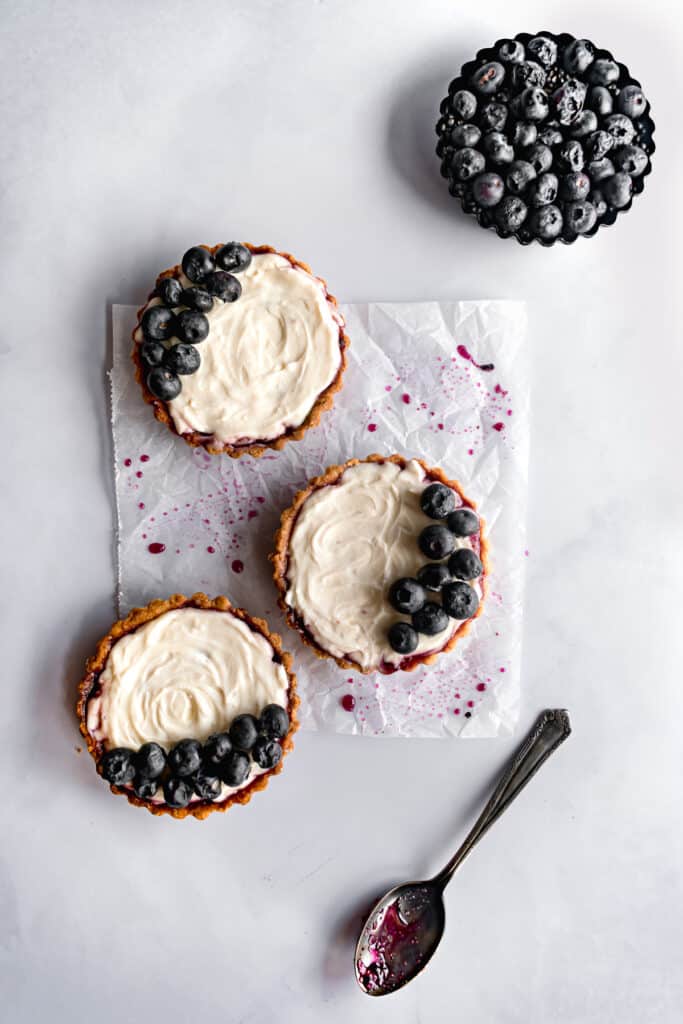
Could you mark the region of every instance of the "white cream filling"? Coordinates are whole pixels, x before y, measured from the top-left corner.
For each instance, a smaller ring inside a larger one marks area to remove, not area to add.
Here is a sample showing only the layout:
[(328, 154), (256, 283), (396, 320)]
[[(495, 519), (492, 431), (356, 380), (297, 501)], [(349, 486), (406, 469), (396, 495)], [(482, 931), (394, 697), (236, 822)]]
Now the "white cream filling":
[[(418, 547), (417, 538), (423, 527), (434, 523), (420, 509), (420, 496), (427, 483), (421, 464), (411, 460), (405, 468), (393, 463), (362, 462), (345, 470), (338, 483), (314, 491), (302, 505), (290, 538), (286, 602), (294, 609), (318, 644), (332, 655), (350, 659), (365, 669), (375, 669), (385, 662), (396, 667), (406, 656), (391, 650), (386, 634), (393, 621), (409, 619), (393, 610), (386, 595), (392, 583), (402, 577), (413, 577), (427, 560)], [(441, 650), (464, 622), (451, 619), (446, 630), (434, 636), (422, 636), (412, 656)], [(476, 538), (456, 538), (456, 547), (475, 547)], [(481, 600), (483, 590), (479, 581), (471, 582)], [(438, 601), (440, 596), (430, 594), (428, 599)]]
[[(284, 665), (273, 661), (274, 649), (267, 639), (230, 613), (188, 607), (170, 611), (123, 637), (113, 646), (99, 680), (100, 695), (88, 701), (87, 724), (89, 732), (108, 749), (126, 747), (136, 750), (145, 742), (157, 742), (167, 750), (181, 739), (191, 738), (204, 741), (213, 733), (225, 730), (238, 714), (249, 713), (258, 716), (265, 705), (272, 703), (287, 707), (289, 681)], [(235, 790), (224, 785), (219, 801)], [(244, 786), (260, 771), (252, 762), (252, 771)], [(164, 802), (160, 790), (155, 802)]]
[[(211, 327), (207, 339), (198, 345), (202, 361), (197, 373), (182, 376), (182, 392), (167, 405), (179, 434), (196, 431), (212, 436), (217, 444), (236, 444), (276, 438), (290, 428), (301, 425), (318, 397), (333, 381), (341, 361), (339, 334), (342, 318), (328, 298), (321, 281), (277, 254), (258, 254), (245, 271), (237, 274), (243, 293), (233, 304), (216, 300), (207, 316)], [(183, 276), (184, 287), (190, 283)]]

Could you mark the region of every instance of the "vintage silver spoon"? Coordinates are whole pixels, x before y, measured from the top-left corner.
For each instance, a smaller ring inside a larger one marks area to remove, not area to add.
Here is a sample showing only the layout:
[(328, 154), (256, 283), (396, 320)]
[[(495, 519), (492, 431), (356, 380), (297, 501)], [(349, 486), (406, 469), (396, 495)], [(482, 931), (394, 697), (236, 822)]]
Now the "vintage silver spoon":
[(572, 732), (567, 710), (547, 710), (540, 717), (530, 734), (507, 767), (482, 813), (467, 837), (452, 858), (438, 874), (429, 880), (405, 883), (390, 890), (372, 909), (362, 930), (355, 951), (355, 970), (358, 983), (363, 991), (374, 996), (389, 994), (411, 981), (428, 963), (440, 942), (445, 926), (443, 891), (458, 867), (483, 835), (508, 807), (543, 763)]

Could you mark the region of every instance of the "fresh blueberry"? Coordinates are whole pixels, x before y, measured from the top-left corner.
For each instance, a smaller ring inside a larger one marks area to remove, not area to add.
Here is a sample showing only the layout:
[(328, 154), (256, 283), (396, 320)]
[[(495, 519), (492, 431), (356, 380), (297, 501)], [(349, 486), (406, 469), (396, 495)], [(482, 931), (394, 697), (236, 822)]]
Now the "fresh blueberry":
[(146, 309), (141, 319), (141, 327), (144, 338), (148, 340), (161, 341), (167, 340), (174, 334), (175, 319), (172, 310), (160, 305), (155, 305)]
[(147, 376), (146, 381), (147, 387), (154, 397), (166, 402), (173, 400), (180, 394), (182, 386), (179, 377), (164, 366), (159, 366), (152, 369)]
[(184, 777), (170, 776), (164, 783), (163, 789), (165, 801), (167, 805), (173, 808), (184, 808), (189, 804), (193, 794), (193, 790), (191, 780)]
[(535, 123), (531, 122), (517, 121), (514, 127), (512, 142), (514, 146), (519, 147), (532, 146), (537, 140), (538, 129)]
[(498, 164), (510, 163), (514, 158), (514, 151), (504, 134), (500, 132), (492, 131), (484, 136), (481, 144), (484, 151), (492, 162)]
[(287, 712), (285, 708), (276, 704), (269, 704), (263, 709), (259, 718), (259, 727), (261, 733), (271, 739), (282, 740), (286, 737), (290, 727), (290, 720)]
[(540, 87), (530, 86), (524, 90), (519, 98), (520, 110), (524, 119), (534, 122), (539, 122), (544, 120), (548, 115), (549, 111), (548, 96)]
[(564, 137), (558, 126), (554, 124), (547, 124), (538, 134), (537, 139), (539, 143), (552, 148), (553, 147), (559, 145), (563, 142)]
[(586, 173), (581, 171), (577, 172), (572, 172), (566, 175), (561, 179), (560, 188), (560, 194), (563, 199), (570, 201), (577, 201), (584, 200), (588, 195), (591, 185), (590, 179)]
[(613, 109), (613, 99), (611, 93), (603, 86), (593, 86), (589, 91), (587, 96), (586, 105), (598, 115), (603, 117), (609, 115)]
[(464, 506), (454, 512), (448, 517), (447, 524), (450, 531), (457, 537), (466, 537), (474, 535), (480, 531), (480, 520), (476, 513), (471, 509)]
[(554, 205), (545, 205), (534, 212), (530, 220), (530, 226), (533, 233), (539, 238), (545, 241), (550, 241), (558, 237), (562, 230), (563, 224), (562, 214), (559, 208)]
[(471, 91), (459, 89), (451, 98), (450, 103), (451, 109), (456, 117), (464, 121), (467, 121), (474, 117), (477, 107), (477, 100)]
[(624, 87), (620, 92), (617, 98), (617, 110), (630, 118), (637, 118), (644, 114), (647, 106), (647, 101), (640, 87), (632, 84)]
[(601, 159), (592, 161), (587, 165), (586, 171), (590, 178), (593, 184), (597, 183), (611, 176), (615, 173), (614, 165), (612, 164), (611, 160), (605, 157)]
[(484, 95), (491, 95), (497, 91), (501, 86), (505, 76), (505, 68), (498, 62), (492, 61), (486, 63), (478, 68), (473, 75), (471, 79), (471, 83), (476, 91)]
[(552, 94), (551, 98), (560, 124), (567, 126), (571, 124), (579, 117), (582, 112), (586, 96), (587, 88), (584, 83), (574, 78), (569, 78), (557, 87)]
[(480, 112), (480, 124), (483, 131), (501, 131), (504, 129), (508, 115), (508, 108), (504, 104), (497, 102), (491, 102)]
[(546, 146), (540, 143), (536, 143), (523, 153), (524, 159), (532, 165), (538, 175), (548, 170), (552, 166), (553, 160), (552, 151)]
[(454, 492), (448, 487), (441, 483), (432, 483), (425, 488), (420, 497), (420, 505), (424, 514), (434, 519), (443, 519), (456, 508), (456, 498)]
[(461, 124), (453, 127), (450, 133), (450, 140), (453, 146), (460, 148), (470, 148), (476, 146), (480, 139), (482, 134), (481, 130), (476, 125), (470, 124)]
[(203, 757), (203, 764), (205, 768), (209, 769), (208, 774), (212, 774), (211, 769), (217, 768), (224, 760), (232, 749), (232, 745), (227, 731), (210, 735), (204, 744)]
[(180, 304), (203, 313), (209, 312), (213, 306), (213, 299), (205, 287), (192, 286), (181, 291)]
[(443, 607), (449, 617), (459, 620), (471, 618), (479, 608), (479, 599), (476, 591), (465, 582), (456, 581), (447, 585), (442, 592)]
[(229, 731), (230, 740), (235, 748), (242, 751), (249, 751), (252, 747), (258, 735), (258, 721), (252, 714), (240, 714), (233, 721)]
[(278, 742), (263, 735), (260, 735), (255, 742), (251, 752), (253, 760), (262, 770), (269, 770), (275, 767), (280, 761), (282, 757), (282, 748)]
[(169, 768), (172, 774), (182, 778), (195, 773), (200, 768), (202, 755), (201, 743), (194, 739), (185, 739), (178, 742), (170, 751), (167, 758)]
[(503, 198), (496, 208), (495, 213), (495, 218), (497, 223), (502, 231), (512, 233), (519, 229), (524, 222), (527, 216), (528, 208), (526, 204), (520, 197), (511, 195)]
[(220, 270), (209, 273), (205, 278), (204, 283), (209, 293), (224, 302), (233, 302), (240, 298), (242, 288), (238, 279), (230, 273)]
[(222, 784), (221, 780), (217, 775), (213, 775), (201, 769), (193, 775), (191, 780), (195, 794), (205, 801), (213, 801), (220, 796), (222, 789)]
[(423, 606), (427, 597), (424, 587), (417, 580), (410, 578), (401, 578), (392, 584), (388, 597), (390, 604), (398, 611), (405, 614), (411, 614)]
[(547, 76), (545, 71), (540, 64), (534, 61), (524, 61), (513, 66), (512, 71), (512, 81), (514, 87), (519, 93), (527, 87), (544, 87)]
[(188, 343), (181, 342), (167, 350), (164, 362), (166, 367), (176, 374), (181, 375), (187, 375), (195, 373), (199, 368), (201, 361), (200, 353), (196, 347)]
[(148, 779), (156, 779), (162, 774), (166, 766), (166, 754), (163, 748), (158, 744), (154, 742), (149, 742), (142, 745), (135, 755), (135, 766), (137, 776)]
[(483, 565), (479, 558), (471, 548), (467, 547), (462, 547), (455, 550), (450, 557), (448, 564), (449, 571), (454, 579), (465, 580), (472, 580), (477, 578), (483, 573)]
[(619, 171), (624, 171), (633, 177), (640, 176), (645, 170), (648, 164), (648, 157), (643, 149), (635, 145), (620, 146), (613, 152), (612, 157), (615, 168)]
[(557, 44), (551, 39), (546, 36), (541, 35), (531, 39), (527, 44), (527, 52), (531, 54), (543, 67), (548, 68), (555, 64), (557, 59)]
[(427, 602), (419, 611), (413, 614), (412, 619), (412, 623), (415, 630), (425, 635), (432, 636), (442, 632), (448, 627), (448, 616), (439, 603), (431, 602)]
[(159, 284), (157, 288), (157, 292), (163, 304), (168, 307), (176, 307), (181, 304), (182, 285), (179, 280), (173, 277), (165, 277)]
[(559, 186), (559, 181), (555, 174), (547, 172), (538, 177), (531, 185), (529, 191), (529, 198), (531, 206), (538, 208), (553, 203), (557, 197)]
[(602, 218), (607, 211), (607, 205), (602, 192), (600, 189), (594, 189), (589, 193), (588, 200), (595, 209), (598, 218)]
[(577, 119), (571, 126), (570, 133), (573, 138), (584, 138), (596, 130), (598, 126), (598, 121), (596, 113), (592, 110), (584, 109)]
[(133, 790), (136, 796), (142, 800), (151, 800), (157, 793), (159, 786), (159, 780), (156, 778), (149, 778), (140, 776), (135, 779)]
[(135, 774), (135, 752), (127, 748), (115, 748), (104, 753), (99, 762), (102, 776), (107, 782), (116, 785), (124, 785), (133, 781)]
[(466, 181), (480, 173), (484, 170), (485, 164), (485, 158), (480, 152), (472, 148), (466, 147), (455, 152), (451, 159), (450, 166), (451, 173), (453, 177), (460, 181)]
[(232, 750), (227, 755), (221, 765), (221, 777), (226, 784), (231, 788), (235, 788), (243, 784), (248, 777), (251, 769), (249, 755), (241, 750)]
[(584, 166), (585, 160), (583, 148), (581, 144), (578, 140), (568, 140), (560, 149), (558, 155), (558, 164), (562, 170), (569, 172), (577, 172), (582, 170)]
[(153, 367), (160, 366), (163, 362), (166, 352), (165, 346), (160, 342), (148, 340), (142, 343), (140, 347), (140, 357), (145, 366), (149, 369)]
[(195, 310), (183, 310), (177, 315), (176, 332), (176, 336), (182, 341), (193, 344), (197, 344), (205, 340), (209, 333), (209, 322), (206, 316), (202, 313)]
[(628, 145), (632, 143), (636, 133), (634, 125), (630, 118), (623, 114), (613, 114), (605, 119), (605, 130), (612, 136), (615, 145)]
[(425, 527), (419, 535), (418, 542), (421, 551), (431, 560), (437, 561), (446, 557), (454, 550), (455, 542), (453, 535), (447, 527), (439, 524)]
[(504, 184), (501, 177), (497, 174), (492, 172), (485, 172), (474, 179), (472, 187), (472, 192), (474, 200), (479, 206), (486, 208), (495, 206), (503, 196), (504, 192)]
[(525, 52), (523, 44), (517, 40), (506, 40), (501, 43), (497, 53), (498, 59), (504, 63), (516, 64), (523, 61), (525, 56)]
[(633, 189), (633, 184), (630, 177), (627, 173), (620, 171), (604, 181), (602, 187), (603, 193), (608, 206), (618, 209), (625, 207), (629, 202), (631, 198)]
[(182, 259), (182, 269), (186, 277), (192, 282), (196, 284), (202, 282), (206, 275), (214, 269), (214, 261), (210, 252), (205, 248), (201, 246), (196, 246), (189, 249), (184, 255)]
[(597, 86), (607, 86), (617, 81), (619, 77), (619, 69), (617, 64), (612, 60), (599, 58), (593, 62), (587, 77), (590, 83)]
[(523, 193), (527, 187), (536, 177), (536, 171), (531, 163), (521, 160), (516, 160), (511, 164), (506, 177), (506, 185), (509, 191), (516, 195)]
[(590, 161), (597, 161), (602, 159), (613, 148), (614, 139), (607, 131), (599, 130), (590, 134), (585, 143), (586, 153)]
[(421, 567), (417, 574), (417, 579), (425, 589), (431, 592), (439, 592), (445, 583), (449, 582), (451, 578), (450, 573), (446, 565), (442, 563), (430, 563)]
[(234, 273), (240, 273), (247, 269), (251, 263), (252, 259), (252, 254), (248, 247), (238, 242), (233, 241), (225, 244), (216, 252), (215, 259), (216, 265), (222, 270)]
[(584, 39), (575, 39), (565, 50), (563, 56), (563, 61), (565, 69), (572, 75), (580, 75), (584, 73), (593, 61), (595, 52), (593, 44), (589, 41)]
[(419, 637), (417, 632), (408, 622), (395, 622), (389, 629), (387, 635), (391, 648), (398, 653), (403, 654), (410, 654), (417, 648), (419, 641)]
[(568, 228), (577, 234), (585, 234), (591, 231), (597, 220), (597, 211), (594, 205), (587, 201), (576, 201), (568, 203), (565, 209), (565, 221)]

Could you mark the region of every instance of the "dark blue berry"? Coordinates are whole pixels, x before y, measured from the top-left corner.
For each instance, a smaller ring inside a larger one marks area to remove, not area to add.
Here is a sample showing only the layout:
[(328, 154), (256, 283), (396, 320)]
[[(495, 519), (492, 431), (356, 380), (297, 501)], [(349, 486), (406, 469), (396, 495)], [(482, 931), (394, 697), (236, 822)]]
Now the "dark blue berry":
[(575, 122), (582, 113), (585, 101), (587, 89), (584, 83), (574, 78), (569, 78), (558, 86), (551, 95), (551, 100), (558, 120), (561, 125), (567, 126)]
[(472, 187), (472, 193), (475, 203), (484, 208), (489, 208), (494, 206), (502, 199), (504, 192), (504, 184), (502, 179), (498, 174), (491, 172), (486, 172), (475, 178)]
[(456, 550), (449, 558), (448, 567), (452, 577), (457, 580), (472, 580), (477, 578), (483, 573), (483, 566), (481, 561), (474, 551), (468, 547), (463, 547)]
[(442, 563), (431, 563), (421, 567), (417, 574), (418, 582), (427, 590), (431, 592), (439, 592), (445, 583), (451, 581), (451, 575), (446, 565)]
[(584, 200), (588, 195), (591, 185), (590, 179), (586, 173), (581, 171), (568, 174), (563, 177), (560, 184), (560, 194), (564, 200), (577, 201)]
[(419, 637), (417, 632), (408, 622), (395, 622), (389, 629), (387, 634), (390, 646), (395, 651), (400, 654), (410, 654), (417, 648), (419, 641)]
[(425, 515), (434, 519), (443, 519), (456, 508), (456, 498), (454, 492), (448, 487), (441, 483), (432, 483), (425, 488), (420, 497), (420, 506)]
[(517, 40), (505, 40), (500, 45), (497, 55), (500, 61), (504, 63), (510, 63), (514, 64), (522, 62), (525, 56), (525, 52), (523, 44)]
[(177, 375), (164, 366), (153, 368), (147, 376), (146, 383), (149, 390), (156, 398), (167, 402), (172, 400), (180, 394), (181, 388), (181, 382)]
[(605, 116), (611, 114), (613, 107), (613, 98), (609, 91), (603, 86), (593, 86), (589, 91), (586, 101), (586, 105), (600, 116)]
[(250, 770), (250, 759), (248, 754), (240, 750), (232, 749), (227, 755), (221, 765), (220, 771), (222, 780), (230, 787), (234, 788), (243, 784), (249, 776)]
[(598, 218), (602, 218), (607, 211), (607, 204), (604, 198), (602, 191), (598, 189), (592, 189), (588, 197), (589, 203), (595, 208)]
[(584, 166), (585, 160), (582, 144), (577, 140), (569, 140), (563, 145), (559, 151), (557, 159), (558, 165), (562, 170), (569, 172), (577, 172), (582, 170)]
[(181, 342), (167, 350), (165, 358), (165, 366), (173, 372), (181, 375), (194, 374), (198, 369), (201, 362), (201, 357), (199, 351), (192, 344)]
[(203, 281), (207, 274), (211, 272), (214, 268), (214, 261), (210, 252), (205, 248), (201, 246), (196, 246), (189, 249), (184, 255), (182, 259), (182, 269), (186, 277), (195, 284)]
[(476, 146), (480, 139), (482, 134), (481, 130), (475, 125), (471, 124), (461, 124), (453, 127), (450, 133), (450, 141), (453, 146), (460, 148), (470, 148)]
[(527, 50), (543, 67), (548, 68), (557, 62), (557, 44), (551, 39), (543, 35), (532, 38), (527, 44)]
[(282, 740), (286, 737), (290, 726), (290, 720), (287, 712), (285, 708), (276, 704), (269, 704), (263, 709), (259, 718), (259, 728), (261, 733), (271, 739)]
[(516, 195), (522, 194), (528, 186), (536, 177), (536, 171), (532, 164), (527, 161), (521, 160), (516, 160), (511, 164), (506, 176), (506, 184), (509, 191)]
[(166, 277), (157, 285), (157, 292), (163, 304), (168, 307), (176, 307), (181, 304), (182, 286), (179, 280), (173, 277)]
[(593, 110), (588, 110), (584, 109), (571, 127), (570, 133), (573, 138), (584, 138), (596, 130), (598, 126), (598, 121), (597, 116)]
[(193, 794), (192, 784), (190, 779), (184, 777), (170, 776), (164, 783), (163, 789), (165, 801), (167, 805), (173, 808), (184, 808), (189, 804)]
[(163, 748), (158, 744), (154, 742), (149, 742), (142, 745), (136, 754), (135, 759), (135, 766), (137, 776), (148, 779), (156, 779), (162, 774), (166, 767), (166, 754)]
[(480, 528), (480, 521), (478, 516), (472, 509), (465, 507), (461, 507), (449, 515), (447, 523), (449, 529), (456, 537), (464, 537), (471, 536), (479, 532)]
[(175, 319), (172, 310), (160, 305), (155, 305), (146, 309), (141, 319), (141, 327), (144, 338), (148, 340), (161, 341), (167, 340), (174, 334)]
[(99, 761), (102, 776), (108, 782), (115, 785), (124, 785), (133, 781), (135, 774), (134, 751), (127, 748), (115, 748), (106, 752)]
[(213, 801), (220, 796), (222, 788), (221, 780), (218, 776), (206, 773), (202, 768), (192, 776), (191, 781), (195, 794), (205, 801)]
[(504, 197), (495, 210), (495, 218), (497, 223), (502, 231), (511, 233), (516, 231), (523, 225), (528, 213), (528, 208), (526, 204), (519, 196), (510, 195)]
[(141, 777), (136, 777), (133, 788), (135, 795), (142, 800), (151, 800), (157, 793), (159, 786), (159, 780), (156, 778)]
[(203, 754), (203, 764), (206, 769), (209, 769), (208, 774), (211, 774), (211, 769), (220, 765), (224, 760), (232, 749), (232, 744), (227, 732), (222, 732), (210, 736), (204, 745)]
[(517, 121), (514, 128), (512, 141), (514, 146), (519, 147), (531, 146), (537, 141), (538, 131), (537, 125), (532, 122)]
[(619, 171), (624, 171), (633, 177), (640, 176), (645, 170), (648, 164), (648, 157), (643, 149), (635, 145), (620, 146), (613, 152), (612, 157), (615, 168)]
[(213, 299), (205, 287), (192, 286), (182, 291), (179, 304), (203, 313), (209, 312), (213, 306)]
[(626, 115), (630, 118), (637, 118), (641, 116), (645, 113), (647, 106), (647, 101), (640, 87), (633, 85), (626, 85), (620, 92), (617, 98), (617, 107), (620, 112)]
[(491, 161), (497, 164), (511, 163), (514, 158), (514, 151), (504, 134), (498, 131), (492, 131), (483, 137), (481, 145), (484, 151)]
[(442, 593), (443, 606), (448, 616), (455, 619), (462, 620), (472, 617), (479, 608), (479, 600), (476, 591), (465, 582), (456, 581), (445, 586)]
[(562, 231), (563, 223), (563, 219), (561, 211), (557, 206), (550, 204), (541, 207), (535, 211), (530, 219), (530, 230), (539, 238), (543, 240), (550, 241), (558, 237)]
[(505, 68), (498, 62), (494, 61), (490, 61), (479, 67), (472, 76), (471, 83), (477, 92), (483, 95), (491, 95), (497, 91), (501, 86), (505, 76)]
[(458, 181), (467, 181), (483, 171), (485, 166), (485, 158), (481, 153), (474, 149), (469, 147), (465, 147), (455, 152), (451, 158), (449, 167), (451, 175)]
[(630, 118), (623, 114), (613, 114), (606, 118), (604, 123), (605, 129), (613, 139), (615, 145), (627, 145), (632, 143), (635, 137), (636, 131), (633, 123)]
[(441, 605), (434, 602), (427, 602), (419, 611), (413, 614), (412, 619), (413, 627), (420, 633), (431, 636), (435, 635), (444, 631), (448, 625), (448, 617)]
[(419, 535), (418, 542), (421, 551), (431, 560), (440, 560), (451, 554), (455, 547), (455, 540), (450, 530), (445, 525), (432, 525), (424, 528)]
[(259, 735), (256, 740), (251, 751), (252, 757), (256, 764), (263, 770), (269, 770), (275, 767), (280, 761), (282, 757), (282, 748), (278, 742), (263, 735)]
[(182, 341), (193, 344), (197, 344), (205, 340), (209, 333), (209, 322), (206, 316), (202, 313), (195, 310), (184, 310), (177, 315), (176, 335)]
[(480, 113), (480, 124), (483, 131), (496, 131), (500, 132), (504, 129), (508, 115), (508, 109), (504, 104), (497, 102), (490, 102)]
[(209, 273), (205, 278), (204, 283), (210, 294), (224, 302), (233, 302), (240, 298), (242, 289), (239, 280), (230, 273), (220, 270)]
[(540, 87), (534, 86), (528, 86), (521, 94), (519, 98), (519, 108), (523, 119), (534, 122), (539, 122), (544, 120), (548, 115), (549, 111), (548, 96)]
[(597, 130), (589, 135), (585, 142), (585, 150), (591, 162), (600, 160), (605, 157), (614, 145), (614, 139), (609, 133), (603, 130)]
[(593, 184), (597, 183), (611, 176), (615, 173), (615, 169), (610, 159), (604, 158), (592, 161), (587, 165), (586, 171), (590, 178)]
[(597, 212), (596, 207), (589, 202), (585, 201), (569, 202), (565, 208), (565, 222), (568, 228), (577, 234), (585, 234), (591, 231), (597, 220)]
[(542, 144), (551, 148), (557, 146), (562, 143), (563, 139), (562, 133), (557, 126), (553, 124), (549, 124), (542, 129), (538, 134), (537, 141)]
[(242, 751), (249, 751), (252, 747), (258, 735), (258, 721), (252, 714), (240, 714), (233, 721), (229, 733), (230, 739), (234, 747)]
[(513, 85), (516, 90), (521, 92), (527, 87), (544, 87), (546, 80), (546, 71), (536, 61), (524, 61), (514, 65), (512, 71), (512, 77)]
[(607, 59), (598, 59), (593, 62), (587, 77), (590, 83), (597, 86), (606, 86), (617, 81), (619, 77), (619, 70), (618, 66), (614, 61)]
[(606, 179), (602, 185), (602, 190), (608, 206), (618, 209), (625, 207), (629, 202), (632, 196), (633, 186), (632, 180), (628, 174), (622, 171)]
[(556, 175), (548, 172), (543, 174), (532, 183), (529, 190), (529, 199), (532, 206), (538, 208), (554, 202), (557, 196), (559, 186), (559, 182)]
[(566, 70), (571, 74), (575, 75), (584, 73), (593, 61), (595, 52), (593, 45), (590, 41), (582, 39), (575, 39), (565, 50), (563, 56), (563, 63)]
[(421, 608), (424, 604), (427, 596), (424, 588), (417, 580), (410, 578), (401, 578), (392, 584), (388, 597), (390, 604), (398, 611), (405, 614), (411, 614)]
[(160, 342), (149, 340), (142, 342), (140, 348), (140, 356), (142, 361), (147, 368), (151, 368), (162, 364), (166, 353), (166, 347)]
[(454, 115), (461, 120), (466, 121), (470, 120), (476, 112), (477, 106), (477, 101), (474, 95), (470, 91), (460, 89), (451, 96), (450, 103), (450, 107)]
[(530, 163), (538, 175), (543, 173), (551, 168), (553, 161), (553, 156), (550, 148), (540, 143), (536, 143), (524, 152), (524, 159)]
[(168, 765), (173, 775), (180, 777), (186, 777), (197, 772), (201, 765), (202, 753), (201, 744), (195, 739), (185, 739), (178, 742), (171, 750), (168, 755)]
[(222, 270), (234, 273), (242, 272), (248, 268), (252, 260), (252, 254), (248, 247), (238, 242), (233, 241), (225, 244), (216, 252), (215, 261), (217, 266)]

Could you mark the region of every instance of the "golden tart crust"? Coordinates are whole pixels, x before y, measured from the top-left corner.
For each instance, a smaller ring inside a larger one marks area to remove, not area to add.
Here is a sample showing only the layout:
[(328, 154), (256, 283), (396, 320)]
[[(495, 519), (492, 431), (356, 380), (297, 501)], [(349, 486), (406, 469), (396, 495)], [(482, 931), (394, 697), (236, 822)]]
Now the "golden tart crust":
[[(417, 462), (423, 469), (429, 482), (440, 482), (454, 490), (460, 497), (464, 505), (476, 511), (476, 506), (464, 493), (459, 482), (448, 478), (440, 468), (428, 466), (422, 459), (405, 457), (397, 454), (387, 456), (372, 454), (362, 459), (354, 458), (342, 464), (328, 467), (323, 474), (310, 480), (306, 487), (296, 494), (291, 505), (282, 512), (279, 528), (275, 537), (275, 550), (270, 556), (273, 568), (273, 578), (279, 593), (278, 603), (285, 615), (288, 625), (299, 633), (304, 643), (321, 659), (332, 658), (340, 668), (366, 674), (380, 671), (377, 667), (363, 668), (354, 661), (334, 656), (316, 642), (299, 616), (286, 601), (290, 538), (300, 511), (306, 501), (314, 491), (336, 483), (347, 469), (361, 463), (393, 463), (404, 468), (411, 462)], [(469, 619), (465, 621), (440, 650), (407, 656), (397, 669), (403, 671), (412, 671), (424, 665), (431, 665), (441, 654), (449, 652), (469, 630), (473, 621), (481, 615), (487, 591), (487, 580), (489, 569), (489, 546), (484, 533), (485, 521), (480, 518), (480, 557), (483, 567), (481, 579), (482, 597), (477, 612)]]
[[(168, 410), (167, 403), (155, 397), (146, 385), (145, 374), (139, 351), (140, 346), (135, 340), (135, 334), (140, 327), (142, 315), (147, 307), (147, 302), (137, 312), (137, 320), (133, 333), (133, 345), (132, 358), (135, 368), (135, 378), (141, 387), (144, 401), (152, 406), (155, 418), (192, 447), (202, 447), (211, 454), (226, 455), (232, 458), (239, 458), (246, 454), (258, 458), (269, 450), (281, 450), (288, 442), (302, 439), (307, 430), (319, 424), (322, 414), (333, 407), (335, 393), (341, 389), (347, 362), (347, 350), (350, 343), (343, 326), (339, 325), (340, 362), (336, 375), (327, 387), (320, 393), (304, 421), (298, 426), (289, 429), (278, 437), (265, 441), (255, 440), (244, 445), (213, 445), (211, 437), (196, 431), (181, 434), (177, 429)], [(253, 255), (270, 254), (281, 256), (322, 283), (327, 301), (337, 309), (338, 305), (337, 299), (328, 291), (326, 281), (314, 274), (309, 265), (297, 259), (289, 253), (279, 251), (269, 246), (243, 243)], [(159, 274), (156, 284), (165, 278), (178, 277), (182, 274), (182, 268), (179, 264)], [(214, 246), (201, 245), (213, 255), (222, 247), (218, 244)], [(155, 297), (152, 291), (147, 301)]]
[(176, 818), (191, 816), (202, 820), (215, 811), (225, 812), (235, 804), (247, 804), (255, 792), (266, 787), (271, 776), (279, 774), (283, 767), (285, 755), (293, 749), (293, 734), (298, 728), (297, 710), (300, 702), (297, 692), (296, 677), (291, 668), (293, 658), (283, 650), (280, 635), (271, 632), (264, 620), (252, 617), (242, 609), (234, 607), (225, 596), (217, 596), (214, 600), (199, 592), (189, 597), (177, 593), (165, 600), (158, 599), (141, 608), (133, 608), (126, 618), (115, 622), (107, 634), (99, 641), (95, 653), (86, 663), (86, 673), (79, 684), (76, 708), (80, 731), (86, 742), (88, 750), (96, 763), (103, 752), (103, 744), (92, 737), (87, 726), (87, 707), (89, 699), (106, 664), (110, 651), (118, 640), (142, 626), (172, 610), (188, 607), (229, 613), (242, 620), (253, 630), (267, 639), (280, 659), (289, 679), (287, 710), (290, 718), (290, 730), (281, 745), (283, 757), (274, 768), (257, 776), (241, 789), (237, 790), (222, 801), (212, 802), (200, 800), (183, 808), (172, 808), (167, 805), (139, 799), (132, 790), (112, 784), (110, 788), (112, 792), (126, 797), (131, 804), (145, 808), (155, 815), (167, 814)]

